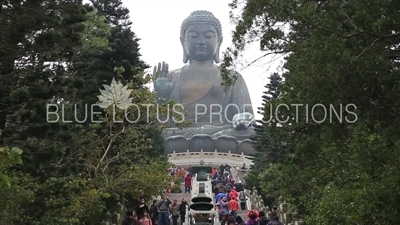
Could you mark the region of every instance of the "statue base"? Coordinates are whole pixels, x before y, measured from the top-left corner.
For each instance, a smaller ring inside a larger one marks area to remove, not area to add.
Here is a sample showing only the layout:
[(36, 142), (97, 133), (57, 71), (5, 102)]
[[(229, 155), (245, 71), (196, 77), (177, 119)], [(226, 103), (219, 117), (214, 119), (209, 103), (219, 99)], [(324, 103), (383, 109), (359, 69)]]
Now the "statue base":
[(221, 137), (233, 137), (238, 141), (242, 141), (251, 138), (255, 133), (253, 125), (247, 128), (239, 129), (235, 129), (230, 125), (217, 126), (209, 125), (202, 125), (204, 126), (197, 127), (181, 128), (183, 129), (177, 128), (169, 128), (165, 129), (162, 136), (166, 139), (177, 136), (182, 136), (190, 139), (198, 135), (208, 135), (214, 139)]
[(216, 138), (212, 137), (211, 135), (205, 134), (197, 134), (189, 138), (185, 138), (187, 137), (181, 135), (171, 136), (165, 139), (165, 148), (167, 154), (179, 153), (183, 153), (188, 151), (192, 153), (195, 152), (215, 152), (215, 151), (223, 153), (242, 154), (252, 156), (254, 156), (256, 153), (253, 146), (253, 142), (249, 139), (237, 140), (234, 136), (222, 135)]

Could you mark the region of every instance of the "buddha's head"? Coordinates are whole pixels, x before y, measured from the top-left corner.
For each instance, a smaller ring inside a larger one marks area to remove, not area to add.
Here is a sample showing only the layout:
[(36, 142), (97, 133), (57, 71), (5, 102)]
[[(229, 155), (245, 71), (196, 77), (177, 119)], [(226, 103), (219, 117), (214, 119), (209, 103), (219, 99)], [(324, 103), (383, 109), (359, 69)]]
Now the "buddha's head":
[(210, 61), (219, 62), (219, 50), (223, 40), (222, 32), (222, 28), (220, 22), (211, 12), (203, 10), (198, 10), (200, 11), (195, 11), (190, 14), (189, 17), (184, 20), (181, 27), (180, 40), (183, 47), (184, 54), (183, 61), (186, 64), (189, 60), (193, 60), (201, 62)]

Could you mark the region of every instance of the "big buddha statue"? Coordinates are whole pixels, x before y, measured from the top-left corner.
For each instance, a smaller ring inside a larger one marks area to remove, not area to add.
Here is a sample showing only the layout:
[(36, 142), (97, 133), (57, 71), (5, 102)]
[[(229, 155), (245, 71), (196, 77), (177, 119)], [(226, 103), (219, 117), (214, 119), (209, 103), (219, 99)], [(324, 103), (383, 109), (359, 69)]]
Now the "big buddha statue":
[(169, 72), (168, 64), (163, 62), (154, 67), (154, 74), (157, 78), (154, 83), (154, 88), (159, 99), (170, 99), (182, 105), (187, 113), (184, 120), (191, 121), (191, 127), (180, 129), (172, 124), (170, 128), (166, 129), (163, 134), (166, 141), (166, 147), (167, 153), (178, 152), (184, 152), (188, 149), (192, 152), (202, 151), (219, 152), (225, 152), (250, 154), (254, 153), (249, 139), (254, 133), (252, 125), (254, 121), (253, 109), (247, 86), (241, 75), (233, 70), (228, 74), (236, 80), (228, 90), (223, 89), (220, 70), (217, 65), (220, 61), (220, 47), (223, 41), (222, 28), (219, 20), (209, 11), (200, 10), (192, 12), (182, 23), (180, 33), (180, 40), (183, 50), (183, 67)]

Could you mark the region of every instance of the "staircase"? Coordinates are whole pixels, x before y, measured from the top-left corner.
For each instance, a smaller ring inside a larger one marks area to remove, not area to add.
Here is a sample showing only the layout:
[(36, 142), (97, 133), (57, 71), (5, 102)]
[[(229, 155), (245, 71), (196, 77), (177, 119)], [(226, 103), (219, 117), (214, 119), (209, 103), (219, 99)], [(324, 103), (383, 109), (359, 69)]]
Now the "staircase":
[[(179, 205), (183, 197), (184, 198), (185, 198), (189, 204), (190, 204), (192, 196), (191, 193), (183, 193), (184, 187), (183, 183), (181, 186), (182, 193), (169, 193), (167, 194), (168, 198), (172, 201), (176, 199), (178, 202)], [(246, 205), (246, 209), (242, 211), (240, 207), (237, 215), (242, 217), (241, 218), (245, 221), (248, 221), (247, 214), (251, 207), (251, 203), (252, 205), (250, 198), (248, 198)], [(243, 177), (244, 173), (237, 173), (233, 168), (231, 171), (235, 179), (239, 180), (239, 179), (243, 181)], [(180, 224), (180, 218), (178, 221), (178, 224)], [(250, 190), (247, 190), (249, 194), (250, 194)], [(215, 196), (213, 196), (213, 199), (215, 199)], [(192, 182), (195, 183), (195, 181)]]
[(247, 221), (248, 218), (247, 217), (248, 210), (241, 210), (240, 207), (238, 213), (237, 211), (237, 216), (239, 216), (245, 221)]
[[(167, 194), (168, 197), (172, 202), (174, 199), (178, 200), (178, 204), (180, 204), (180, 203), (183, 197), (184, 198), (190, 203), (191, 195), (190, 193), (171, 193)], [(240, 216), (245, 221), (247, 221), (248, 218), (247, 217), (248, 210), (247, 209), (243, 210), (242, 211), (239, 207), (238, 216)], [(180, 218), (178, 221), (178, 224), (180, 224)]]
[[(178, 202), (179, 205), (184, 197), (189, 204), (191, 200), (191, 193), (184, 193), (183, 190), (185, 189), (183, 184), (181, 187), (182, 193), (168, 193), (167, 196), (171, 201), (174, 201), (176, 199)], [(181, 219), (179, 216), (178, 220), (178, 224), (181, 224)], [(172, 223), (173, 222), (169, 223), (172, 224)]]
[[(188, 203), (190, 203), (191, 195), (190, 193), (168, 193), (167, 195), (170, 200), (172, 201), (176, 199), (178, 202), (178, 204), (180, 204), (182, 199), (185, 198)], [(182, 186), (182, 190), (184, 189)]]
[[(245, 210), (241, 210), (240, 206), (237, 215), (239, 216), (245, 221), (247, 221), (248, 220), (247, 215), (248, 212), (251, 208), (252, 203), (250, 198), (249, 197), (246, 203), (246, 208)], [(239, 172), (234, 168), (231, 168), (231, 173), (233, 176), (235, 181), (236, 180), (241, 180), (243, 183), (244, 185), (244, 177), (246, 170), (243, 170)], [(244, 190), (249, 194), (250, 194), (250, 191), (248, 190)]]

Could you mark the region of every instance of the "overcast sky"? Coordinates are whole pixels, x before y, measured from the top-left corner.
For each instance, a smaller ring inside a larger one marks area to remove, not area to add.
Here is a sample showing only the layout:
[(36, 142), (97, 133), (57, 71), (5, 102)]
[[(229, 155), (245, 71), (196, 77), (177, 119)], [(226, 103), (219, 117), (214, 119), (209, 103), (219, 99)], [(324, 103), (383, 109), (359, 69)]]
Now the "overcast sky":
[[(132, 29), (141, 40), (140, 45), (142, 57), (145, 62), (151, 65), (155, 65), (159, 62), (164, 61), (169, 64), (170, 70), (180, 68), (184, 65), (182, 61), (183, 55), (183, 51), (179, 39), (181, 22), (193, 11), (198, 10), (207, 10), (213, 13), (220, 21), (222, 26), (224, 39), (221, 47), (221, 51), (232, 45), (231, 36), (234, 25), (229, 22), (229, 13), (230, 9), (228, 5), (232, 0), (124, 0), (124, 5), (129, 8), (132, 25)], [(239, 68), (238, 72), (241, 73), (245, 80), (249, 90), (255, 112), (257, 112), (257, 107), (261, 106), (261, 96), (265, 85), (268, 81), (267, 77), (272, 73), (276, 71), (282, 59), (277, 56), (265, 59), (245, 69)], [(255, 43), (245, 51), (242, 61), (250, 62), (262, 55), (258, 48), (258, 43)], [(259, 114), (255, 118), (260, 119)]]

